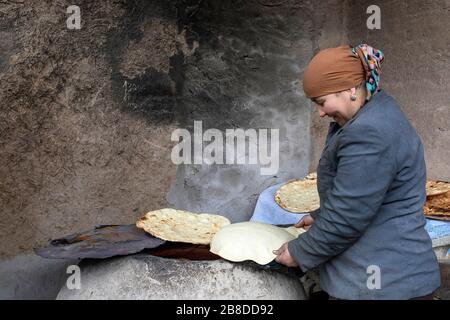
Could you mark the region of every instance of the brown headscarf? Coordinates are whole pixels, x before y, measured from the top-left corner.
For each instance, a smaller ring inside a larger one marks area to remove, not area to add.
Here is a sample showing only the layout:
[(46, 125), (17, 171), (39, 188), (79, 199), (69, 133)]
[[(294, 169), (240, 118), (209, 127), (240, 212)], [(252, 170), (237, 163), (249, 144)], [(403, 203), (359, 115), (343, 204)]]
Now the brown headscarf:
[(356, 86), (365, 81), (369, 92), (369, 97), (378, 90), (380, 70), (384, 57), (381, 51), (364, 44), (353, 48), (348, 45), (325, 49), (316, 54), (309, 63), (304, 73), (303, 80), (303, 88), (305, 93), (308, 98), (316, 98), (321, 96), (346, 90)]

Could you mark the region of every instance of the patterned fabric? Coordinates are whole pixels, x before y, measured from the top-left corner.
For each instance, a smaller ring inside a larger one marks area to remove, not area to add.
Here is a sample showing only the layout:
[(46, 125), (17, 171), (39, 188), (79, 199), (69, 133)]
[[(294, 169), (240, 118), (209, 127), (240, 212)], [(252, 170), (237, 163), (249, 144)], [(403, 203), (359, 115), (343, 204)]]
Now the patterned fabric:
[(382, 51), (374, 48), (366, 44), (361, 44), (351, 49), (354, 54), (359, 57), (364, 66), (366, 73), (366, 80), (367, 96), (366, 100), (369, 101), (374, 94), (379, 91), (380, 81), (381, 65), (384, 61), (384, 55)]

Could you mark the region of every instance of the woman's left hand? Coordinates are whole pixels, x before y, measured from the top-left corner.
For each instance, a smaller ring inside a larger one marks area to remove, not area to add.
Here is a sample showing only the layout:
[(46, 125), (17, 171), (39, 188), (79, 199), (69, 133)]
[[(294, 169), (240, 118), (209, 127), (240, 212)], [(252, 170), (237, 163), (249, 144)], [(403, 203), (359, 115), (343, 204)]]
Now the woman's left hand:
[(293, 259), (289, 252), (288, 248), (288, 244), (286, 241), (278, 250), (274, 250), (273, 253), (278, 256), (275, 259), (275, 261), (288, 267), (296, 267), (298, 266), (297, 262)]

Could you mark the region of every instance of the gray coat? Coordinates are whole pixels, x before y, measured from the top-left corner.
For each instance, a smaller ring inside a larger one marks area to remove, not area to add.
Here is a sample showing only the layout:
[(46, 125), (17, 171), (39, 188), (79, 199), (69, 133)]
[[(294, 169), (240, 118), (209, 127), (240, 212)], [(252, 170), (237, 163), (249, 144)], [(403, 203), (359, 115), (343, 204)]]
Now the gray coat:
[(318, 166), (318, 190), (320, 197), (320, 208), (311, 215), (316, 219), (311, 228), (297, 239), (288, 243), (288, 250), (304, 272), (319, 265), (321, 287), (332, 296), (342, 299), (407, 299), (426, 295), (431, 293), (441, 285), (438, 263), (432, 248), (431, 240), (424, 227), (426, 222), (422, 210), (425, 199), (426, 172), (423, 146), (416, 132), (399, 108), (395, 100), (382, 89), (357, 112), (355, 116), (343, 126), (331, 123), (327, 141)]

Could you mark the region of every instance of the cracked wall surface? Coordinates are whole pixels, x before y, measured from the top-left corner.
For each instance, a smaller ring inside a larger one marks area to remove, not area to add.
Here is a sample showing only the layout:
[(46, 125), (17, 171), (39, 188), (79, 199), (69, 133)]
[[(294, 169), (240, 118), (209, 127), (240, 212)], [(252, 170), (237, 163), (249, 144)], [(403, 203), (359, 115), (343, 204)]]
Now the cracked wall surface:
[(252, 214), (258, 195), (268, 186), (294, 178), (301, 178), (307, 174), (310, 144), (309, 139), (310, 106), (300, 87), (299, 76), (312, 55), (323, 22), (317, 12), (326, 12), (327, 3), (288, 1), (283, 3), (252, 1), (206, 2), (190, 24), (190, 34), (200, 44), (195, 54), (188, 58), (184, 71), (185, 79), (181, 96), (178, 100), (178, 107), (184, 113), (179, 122), (191, 131), (195, 120), (202, 120), (203, 130), (214, 128), (222, 130), (238, 128), (247, 129), (279, 129), (279, 171), (269, 175), (261, 175), (261, 160), (255, 166), (247, 161), (245, 165), (181, 165), (168, 197), (169, 202), (176, 207), (199, 212), (219, 213), (228, 217), (234, 222), (248, 220)]
[[(178, 43), (183, 46), (183, 36), (178, 34), (174, 9), (164, 8), (157, 2), (132, 1), (95, 3), (86, 1), (80, 3), (82, 10), (82, 30), (68, 30), (65, 25), (67, 1), (29, 1), (25, 2), (1, 2), (0, 25), (2, 53), (0, 57), (1, 102), (0, 123), (1, 132), (0, 183), (1, 220), (0, 225), (0, 256), (7, 257), (26, 252), (52, 238), (90, 228), (99, 224), (129, 224), (146, 211), (166, 206), (165, 196), (177, 169), (170, 161), (170, 134), (177, 126), (173, 113), (175, 83), (169, 75), (173, 56), (178, 54)], [(162, 22), (160, 13), (151, 6), (174, 16)], [(155, 16), (145, 14), (151, 11)], [(153, 33), (147, 34), (149, 27)]]

